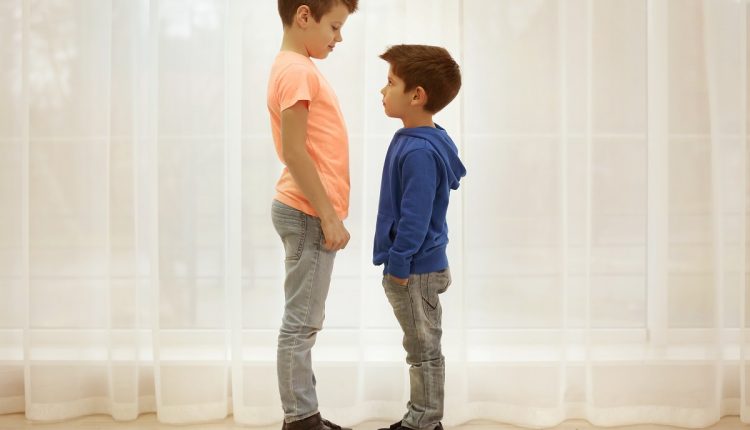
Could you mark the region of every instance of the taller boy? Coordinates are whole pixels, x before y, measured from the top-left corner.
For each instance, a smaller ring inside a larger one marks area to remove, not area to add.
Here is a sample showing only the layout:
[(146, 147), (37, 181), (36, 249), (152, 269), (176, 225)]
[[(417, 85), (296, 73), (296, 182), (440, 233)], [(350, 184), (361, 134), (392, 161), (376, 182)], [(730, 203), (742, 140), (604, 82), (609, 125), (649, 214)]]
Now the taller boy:
[(283, 25), (283, 39), (281, 49), (272, 66), (268, 87), (267, 100), (275, 146), (280, 160), (285, 166), (276, 187), (277, 192), (272, 205), (272, 222), (285, 248), (285, 309), (278, 339), (277, 358), (278, 383), (284, 414), (283, 430), (324, 430), (341, 428), (320, 416), (311, 361), (311, 349), (324, 320), (325, 306), (336, 251), (345, 247), (351, 237), (343, 223), (348, 213), (349, 199), (349, 160), (347, 132), (335, 93), (309, 57), (324, 60), (342, 39), (341, 30), (349, 15), (357, 9), (358, 0), (278, 0), (278, 9)]
[(448, 229), (446, 219), (450, 191), (457, 189), (466, 171), (458, 155), (457, 147), (444, 129), (433, 122), (433, 116), (454, 99), (461, 86), (460, 68), (444, 48), (423, 45), (396, 45), (380, 56), (390, 64), (387, 85), (381, 90), (386, 116), (401, 119), (404, 127), (396, 132), (388, 148), (383, 169), (374, 245), (373, 264), (384, 265), (383, 287), (404, 334), (403, 345), (407, 354), (406, 360), (410, 367), (410, 400), (402, 420), (390, 426), (390, 430), (442, 430), (441, 420), (443, 415), (445, 366), (441, 348), (441, 321), (442, 311), (438, 295), (449, 287), (451, 278), (446, 250), (448, 242)]

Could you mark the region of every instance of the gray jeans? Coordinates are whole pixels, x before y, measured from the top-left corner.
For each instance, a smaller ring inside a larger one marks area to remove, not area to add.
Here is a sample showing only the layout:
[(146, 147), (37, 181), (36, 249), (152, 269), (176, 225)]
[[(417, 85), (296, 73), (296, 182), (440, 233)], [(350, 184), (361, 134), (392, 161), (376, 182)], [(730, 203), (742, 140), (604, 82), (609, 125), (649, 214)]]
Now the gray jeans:
[(318, 402), (315, 388), (316, 382), (311, 363), (311, 350), (316, 340), (317, 332), (321, 330), (325, 314), (325, 302), (328, 293), (335, 254), (322, 247), (323, 236), (319, 219), (276, 201), (272, 205), (272, 219), (274, 227), (282, 240), (285, 252), (285, 308), (278, 339), (277, 356), (277, 369), (279, 390), (286, 423), (291, 423), (308, 417), (318, 413)]
[(446, 291), (451, 282), (451, 277), (449, 268), (438, 272), (410, 275), (407, 287), (398, 285), (385, 276), (383, 280), (383, 287), (397, 319), (404, 333), (403, 344), (407, 354), (406, 360), (409, 365), (410, 387), (410, 399), (406, 406), (408, 410), (402, 419), (402, 425), (417, 430), (433, 429), (443, 416), (445, 368), (445, 361), (441, 349), (441, 339), (442, 331), (441, 324), (442, 310), (438, 295)]

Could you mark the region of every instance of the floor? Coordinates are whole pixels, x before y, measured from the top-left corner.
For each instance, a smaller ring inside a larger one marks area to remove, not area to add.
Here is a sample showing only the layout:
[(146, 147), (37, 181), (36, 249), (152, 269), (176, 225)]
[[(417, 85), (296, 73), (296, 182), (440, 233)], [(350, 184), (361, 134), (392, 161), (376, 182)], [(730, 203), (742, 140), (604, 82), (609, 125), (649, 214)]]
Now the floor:
[[(74, 420), (56, 423), (36, 423), (28, 422), (22, 414), (11, 414), (9, 415), (0, 415), (0, 430), (16, 430), (33, 429), (56, 430), (106, 430), (110, 429), (127, 430), (227, 430), (251, 429), (256, 430), (279, 430), (279, 425), (271, 427), (249, 427), (237, 425), (229, 418), (223, 421), (203, 424), (176, 426), (157, 423), (155, 414), (144, 414), (135, 421), (122, 423), (113, 421), (110, 417), (102, 415), (90, 416)], [(613, 430), (675, 430), (680, 428), (675, 427), (654, 425), (641, 425), (618, 427), (595, 427), (585, 421), (577, 420), (571, 420), (546, 430), (596, 430), (600, 429)], [(523, 428), (505, 424), (489, 422), (472, 422), (461, 426), (447, 429), (451, 430), (523, 430)], [(713, 430), (750, 430), (750, 425), (741, 423), (738, 417), (726, 417), (717, 424), (707, 428)], [(355, 426), (355, 430), (375, 430), (381, 427), (387, 427), (389, 423), (374, 421), (369, 421)]]

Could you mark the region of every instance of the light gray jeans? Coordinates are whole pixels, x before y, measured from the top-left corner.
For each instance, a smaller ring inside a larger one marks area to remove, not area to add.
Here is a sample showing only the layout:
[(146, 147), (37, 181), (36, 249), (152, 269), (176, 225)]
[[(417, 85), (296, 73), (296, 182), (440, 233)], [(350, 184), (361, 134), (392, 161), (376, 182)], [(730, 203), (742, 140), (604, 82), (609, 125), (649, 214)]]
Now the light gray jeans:
[(404, 333), (403, 346), (407, 353), (406, 360), (409, 365), (410, 387), (410, 399), (407, 405), (407, 411), (402, 420), (402, 425), (417, 430), (433, 429), (443, 416), (445, 368), (445, 361), (441, 349), (442, 321), (442, 309), (438, 295), (445, 292), (451, 283), (450, 269), (445, 269), (441, 271), (421, 274), (412, 274), (409, 278), (407, 286), (398, 285), (386, 276), (383, 280), (383, 287), (397, 319)]
[(285, 308), (278, 339), (277, 356), (277, 369), (279, 390), (285, 417), (285, 422), (289, 423), (303, 419), (318, 413), (318, 403), (315, 386), (316, 382), (311, 363), (311, 350), (316, 340), (317, 333), (322, 329), (325, 313), (325, 303), (329, 288), (335, 253), (325, 250), (322, 245), (323, 236), (319, 219), (276, 201), (272, 203), (272, 219), (274, 227), (282, 240), (285, 252)]

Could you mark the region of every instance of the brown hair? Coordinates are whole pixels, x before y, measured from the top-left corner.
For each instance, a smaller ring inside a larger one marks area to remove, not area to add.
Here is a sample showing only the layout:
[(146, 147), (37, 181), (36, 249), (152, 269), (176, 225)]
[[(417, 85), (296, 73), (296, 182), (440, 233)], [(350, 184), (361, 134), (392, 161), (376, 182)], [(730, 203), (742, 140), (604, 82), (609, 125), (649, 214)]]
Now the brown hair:
[(436, 113), (449, 104), (456, 96), (461, 86), (461, 76), (460, 69), (447, 50), (441, 47), (424, 45), (396, 45), (391, 47), (379, 57), (390, 63), (393, 73), (405, 82), (405, 92), (420, 86), (425, 90), (428, 100), (424, 107), (427, 112)]
[(347, 7), (350, 14), (356, 12), (358, 5), (358, 0), (278, 0), (278, 11), (284, 26), (287, 27), (291, 26), (295, 15), (299, 7), (306, 4), (310, 9), (312, 17), (317, 22), (337, 4), (340, 3)]

